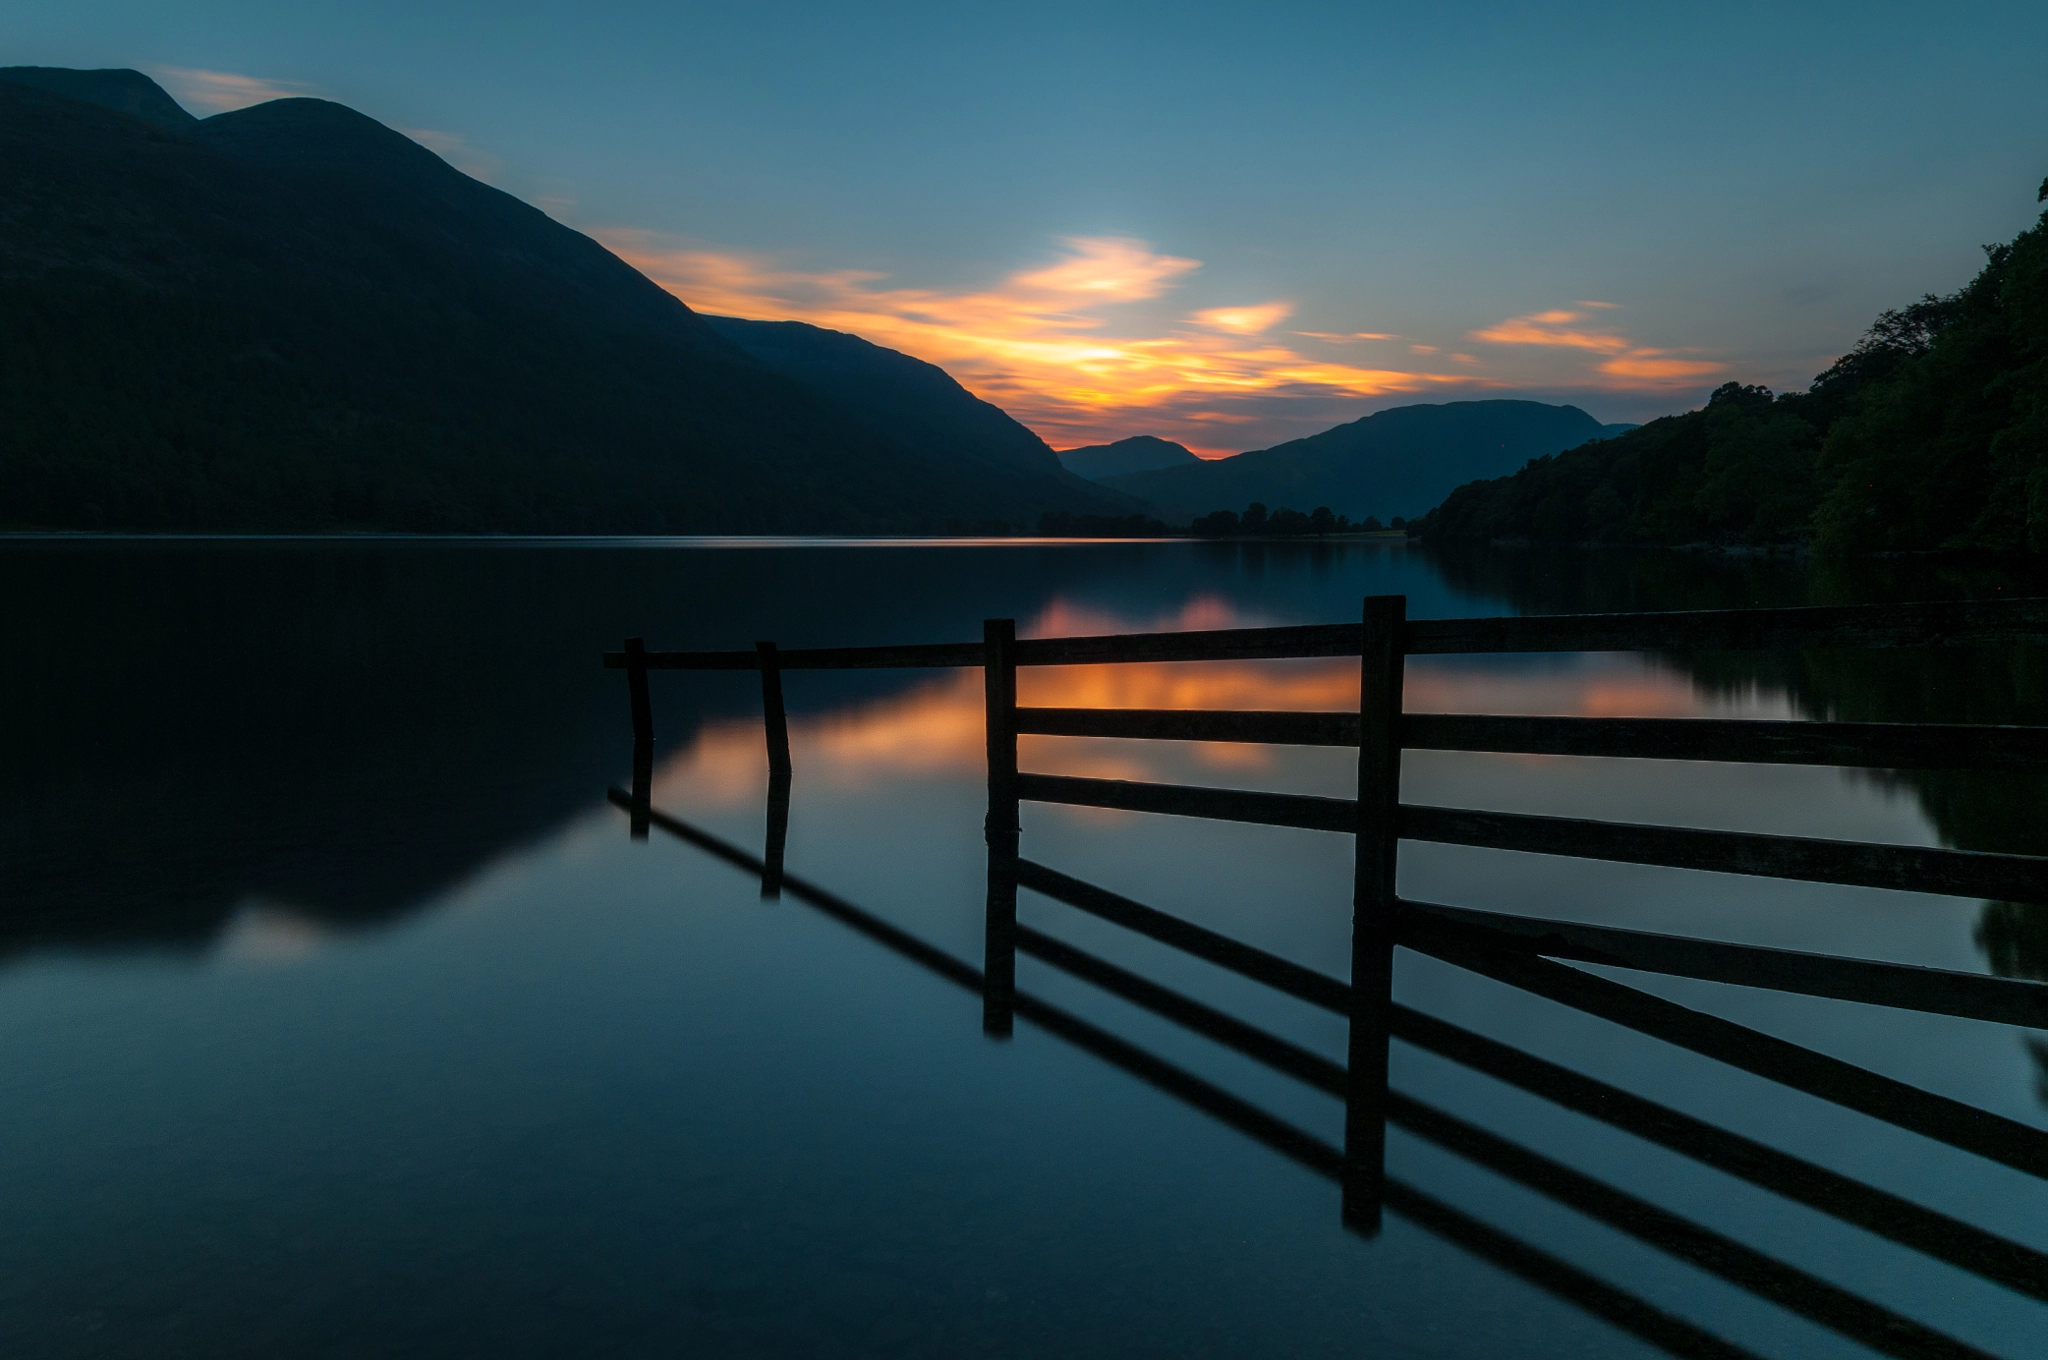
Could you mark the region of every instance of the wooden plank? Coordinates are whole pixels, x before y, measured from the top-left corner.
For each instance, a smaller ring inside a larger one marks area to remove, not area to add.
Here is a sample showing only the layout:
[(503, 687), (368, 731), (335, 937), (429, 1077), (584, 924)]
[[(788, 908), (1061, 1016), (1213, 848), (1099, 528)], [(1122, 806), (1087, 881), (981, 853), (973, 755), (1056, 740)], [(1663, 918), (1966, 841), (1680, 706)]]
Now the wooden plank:
[(1027, 859), (1020, 859), (1017, 866), (1020, 885), (1336, 1014), (1348, 1015), (1350, 989), (1345, 983)]
[(1396, 1004), (1392, 1029), (1397, 1038), (1746, 1181), (1766, 1190), (2033, 1297), (2048, 1301), (2048, 1255), (1888, 1192), (1419, 1011)]
[(1347, 1066), (1351, 1078), (1346, 1098), (1343, 1218), (1347, 1226), (1368, 1235), (1377, 1231), (1381, 1220), (1388, 1102), (1389, 1048), (1395, 938), (1401, 908), (1396, 889), (1401, 748), (1400, 735), (1405, 663), (1402, 645), (1406, 597), (1393, 595), (1365, 598), (1361, 622), (1359, 749), (1354, 817), (1354, 877), (1350, 959), (1351, 1009), (1348, 1019)]
[(1027, 773), (1018, 775), (1018, 796), (1028, 800), (1337, 832), (1351, 834), (1357, 826), (1355, 800)]
[(1494, 618), (1415, 621), (1408, 625), (1407, 649), (1410, 654), (1670, 650), (1775, 650), (1832, 647), (1850, 648), (2048, 643), (2048, 599), (1955, 601), (1804, 608), (1589, 615), (1533, 615)]
[(1328, 1094), (1343, 1098), (1346, 1090), (1347, 1070), (1341, 1065), (1032, 928), (1017, 926), (1018, 950), (1092, 984)]
[(1660, 1309), (1544, 1251), (1507, 1234), (1390, 1176), (1385, 1185), (1386, 1208), (1442, 1239), (1670, 1354), (1700, 1360), (1760, 1360), (1755, 1354)]
[(2029, 769), (2048, 764), (2048, 727), (1959, 724), (1909, 724), (1654, 718), (1595, 718), (1409, 713), (1402, 718), (1402, 743), (1409, 749), (1513, 752), (1535, 754), (1901, 769)]
[(1390, 1100), (1390, 1119), (1411, 1133), (1756, 1295), (1884, 1354), (1915, 1360), (1924, 1357), (1948, 1357), (1952, 1360), (1991, 1360), (1989, 1354), (1736, 1240), (1460, 1118), (1410, 1097), (1395, 1094)]
[(630, 718), (635, 742), (650, 743), (654, 735), (651, 714), (651, 704), (646, 672), (648, 655), (642, 638), (636, 636), (625, 639), (625, 667), (628, 671)]
[(1400, 939), (1440, 922), (1492, 933), (1500, 945), (1550, 957), (1827, 998), (1941, 1014), (2031, 1028), (2048, 1029), (2048, 984), (1938, 969), (1580, 924), (1403, 900)]
[(1547, 959), (1499, 949), (1486, 932), (1468, 932), (1461, 941), (1447, 922), (1443, 931), (1410, 935), (1407, 947), (1865, 1115), (2037, 1177), (2048, 1178), (2048, 1132), (1882, 1075), (1747, 1027)]
[(1400, 833), (1405, 839), (1768, 877), (2022, 902), (2048, 902), (2048, 858), (1759, 834), (1653, 826), (1403, 804), (1400, 813)]
[(1013, 1031), (1017, 878), (1019, 827), (1016, 713), (1015, 624), (1013, 619), (985, 619), (983, 648), (988, 661), (984, 668), (987, 805), (985, 818), (986, 868), (983, 1033), (995, 1038), (1008, 1038)]
[(764, 726), (770, 773), (788, 776), (792, 769), (786, 714), (777, 644), (771, 641), (758, 641), (756, 649), (763, 700)]
[[(1402, 804), (1398, 832), (1405, 839), (1678, 868), (2020, 902), (2048, 902), (2048, 858), (1771, 835), (1654, 826)], [(1028, 773), (1018, 776), (1018, 795), (1026, 800), (1346, 833), (1356, 829), (1354, 800)]]
[[(1403, 714), (1400, 740), (1404, 749), (1418, 749), (1894, 769), (2032, 769), (2048, 764), (2048, 728), (1980, 724), (1907, 724), (1652, 718), (1603, 718), (1453, 714)], [(1019, 732), (1044, 735), (1346, 747), (1358, 745), (1358, 715), (1342, 712), (1061, 708), (1019, 708)]]
[[(1708, 1357), (1712, 1360), (1755, 1360), (1754, 1356), (1426, 1195), (1403, 1182), (1388, 1177), (1383, 1190), (1388, 1208), (1430, 1231), (1676, 1355)], [(1339, 1150), (1202, 1079), (1025, 992), (1015, 997), (1018, 1016), (1237, 1130), (1304, 1167), (1336, 1180), (1341, 1173)], [(979, 993), (983, 978), (971, 966), (859, 908), (792, 876), (784, 880), (793, 896), (961, 987)], [(654, 813), (657, 823), (670, 833), (748, 871), (759, 873), (767, 866), (745, 852), (666, 814)], [(609, 796), (616, 805), (629, 806), (630, 796), (614, 788)]]
[(1019, 708), (1017, 712), (1020, 733), (1115, 738), (1356, 747), (1358, 741), (1359, 715), (1352, 713), (1262, 711), (1069, 708)]

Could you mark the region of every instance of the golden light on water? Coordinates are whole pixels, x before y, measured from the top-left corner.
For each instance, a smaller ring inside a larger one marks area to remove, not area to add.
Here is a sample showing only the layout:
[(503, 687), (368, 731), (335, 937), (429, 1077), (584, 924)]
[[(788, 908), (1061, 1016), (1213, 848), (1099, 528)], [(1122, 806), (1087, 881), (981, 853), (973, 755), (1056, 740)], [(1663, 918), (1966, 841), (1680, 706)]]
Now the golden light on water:
[[(984, 768), (983, 681), (978, 669), (945, 672), (898, 694), (821, 715), (792, 715), (789, 728), (800, 778), (821, 788), (867, 789), (894, 780), (944, 774), (979, 778)], [(1353, 658), (1284, 661), (1029, 667), (1019, 670), (1019, 703), (1036, 707), (1357, 711), (1360, 673)], [(1724, 711), (1677, 672), (1635, 659), (1595, 668), (1471, 669), (1417, 657), (1409, 662), (1404, 705), (1411, 712), (1519, 713), (1601, 717), (1675, 717)], [(711, 723), (661, 772), (660, 788), (698, 804), (731, 805), (759, 800), (766, 770), (760, 719), (740, 718)], [(1049, 773), (1124, 779), (1159, 778), (1151, 743), (1026, 736), (1021, 749), (1026, 767)], [(1194, 766), (1222, 772), (1269, 768), (1275, 748), (1233, 743), (1177, 743)], [(1078, 635), (1129, 630), (1109, 616), (1057, 602), (1022, 632), (1027, 636)], [(1150, 626), (1176, 629), (1245, 626), (1252, 622), (1216, 600), (1199, 598)]]

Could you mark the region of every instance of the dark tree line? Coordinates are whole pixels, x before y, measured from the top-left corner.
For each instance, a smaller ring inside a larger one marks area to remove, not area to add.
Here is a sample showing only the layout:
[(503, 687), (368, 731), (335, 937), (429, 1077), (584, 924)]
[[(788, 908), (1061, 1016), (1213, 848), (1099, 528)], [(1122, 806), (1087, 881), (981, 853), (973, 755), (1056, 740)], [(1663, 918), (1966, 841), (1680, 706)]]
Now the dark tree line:
[(1422, 535), (1452, 541), (1787, 545), (1803, 543), (1847, 553), (1957, 549), (2048, 553), (2048, 213), (2008, 244), (1987, 247), (1987, 266), (1963, 290), (1883, 313), (1853, 350), (1797, 394), (1731, 383), (1716, 391), (1704, 409), (1648, 423), (1634, 432), (1533, 461), (1509, 477), (1463, 485), (1416, 525)]
[(1363, 532), (1378, 532), (1390, 527), (1397, 530), (1406, 528), (1406, 520), (1397, 516), (1388, 527), (1371, 515), (1355, 523), (1346, 516), (1336, 515), (1327, 507), (1318, 507), (1307, 514), (1285, 507), (1270, 511), (1262, 502), (1252, 502), (1241, 515), (1229, 510), (1217, 510), (1193, 520), (1191, 531), (1199, 537), (1298, 537)]

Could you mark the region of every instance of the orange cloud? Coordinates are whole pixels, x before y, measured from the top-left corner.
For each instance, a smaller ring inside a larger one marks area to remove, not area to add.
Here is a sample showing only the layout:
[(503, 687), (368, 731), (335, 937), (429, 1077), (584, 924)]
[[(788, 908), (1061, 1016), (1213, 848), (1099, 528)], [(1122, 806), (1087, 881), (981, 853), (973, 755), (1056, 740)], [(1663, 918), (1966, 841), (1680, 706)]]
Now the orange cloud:
[(1697, 378), (1721, 372), (1727, 366), (1717, 362), (1660, 357), (1667, 352), (1653, 349), (1639, 349), (1600, 364), (1601, 371), (1615, 376), (1655, 381)]
[(1291, 314), (1294, 305), (1286, 302), (1274, 302), (1256, 306), (1214, 308), (1194, 313), (1191, 318), (1196, 324), (1210, 329), (1239, 334), (1258, 334), (1267, 331)]
[(1017, 272), (986, 290), (956, 292), (896, 286), (870, 270), (796, 270), (755, 255), (688, 246), (646, 231), (601, 230), (593, 233), (617, 254), (695, 309), (709, 313), (798, 320), (849, 332), (941, 365), (967, 386), (1061, 446), (1169, 430), (1199, 452), (1224, 453), (1202, 437), (1204, 429), (1251, 420), (1231, 404), (1262, 396), (1374, 397), (1415, 392), (1446, 384), (1483, 385), (1474, 376), (1367, 367), (1317, 360), (1260, 334), (1286, 319), (1293, 305), (1282, 302), (1199, 311), (1183, 323), (1160, 323), (1128, 309), (1163, 295), (1199, 267), (1199, 262), (1155, 252), (1147, 243), (1126, 238), (1067, 237), (1054, 263)]
[(214, 113), (229, 111), (280, 98), (302, 97), (312, 93), (313, 87), (299, 82), (281, 81), (226, 72), (170, 66), (153, 68), (161, 80), (182, 103)]
[[(1585, 328), (1581, 323), (1589, 319), (1584, 311), (1560, 309), (1511, 318), (1494, 326), (1470, 332), (1468, 338), (1490, 344), (1545, 347), (1578, 350), (1609, 356), (1595, 370), (1600, 374), (1629, 381), (1635, 385), (1687, 382), (1722, 371), (1726, 365), (1709, 360), (1673, 358), (1668, 350), (1640, 347), (1620, 333)], [(1615, 309), (1619, 304), (1585, 301), (1574, 304), (1581, 309)]]
[(1573, 324), (1583, 319), (1584, 313), (1567, 310), (1553, 310), (1510, 319), (1491, 327), (1470, 332), (1467, 338), (1491, 344), (1544, 346), (1586, 349), (1602, 353), (1613, 353), (1630, 349), (1630, 342), (1622, 336), (1576, 329)]

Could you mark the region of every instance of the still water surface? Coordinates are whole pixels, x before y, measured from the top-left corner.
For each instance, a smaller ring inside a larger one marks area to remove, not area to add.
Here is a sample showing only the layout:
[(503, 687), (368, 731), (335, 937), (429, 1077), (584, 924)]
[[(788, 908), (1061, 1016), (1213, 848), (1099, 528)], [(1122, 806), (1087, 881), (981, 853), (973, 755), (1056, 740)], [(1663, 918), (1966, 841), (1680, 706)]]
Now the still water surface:
[[(623, 682), (596, 658), (630, 632), (661, 648), (968, 640), (994, 615), (1028, 636), (1352, 620), (1364, 594), (1406, 593), (1410, 617), (2046, 593), (1992, 573), (1900, 568), (1842, 579), (1788, 562), (1500, 554), (1446, 561), (1384, 544), (785, 545), (105, 542), (0, 547), (0, 959), (0, 1351), (10, 1355), (1614, 1355), (1655, 1353), (1641, 1340), (1397, 1214), (1370, 1240), (1343, 1229), (1334, 1184), (1124, 1070), (1026, 1023), (1005, 1043), (983, 1038), (977, 997), (681, 841), (633, 842), (604, 795), (631, 767)], [(2048, 1292), (2000, 1285), (1397, 1041), (1392, 1082), (1408, 1095), (1772, 1258), (1759, 1296), (1396, 1127), (1388, 1174), (1458, 1212), (1751, 1354), (1864, 1355), (1877, 1317), (1880, 1353), (1940, 1353), (1908, 1319), (1993, 1355), (2042, 1355)], [(788, 869), (969, 964), (982, 959), (982, 703), (979, 671), (788, 675), (795, 771)], [(2019, 1172), (1406, 950), (1397, 1001), (2007, 1238), (2048, 1253), (2048, 1185)], [(2048, 976), (2048, 934), (2021, 909), (1973, 901), (1407, 843), (1400, 890), (1430, 901), (1983, 972)], [(1410, 802), (2042, 854), (2040, 781), (1983, 775), (1876, 776), (1826, 769), (1411, 752), (1402, 791)], [(1410, 711), (2045, 722), (2042, 657), (2015, 651), (1936, 655), (1416, 657), (1406, 679)], [(1347, 971), (1351, 843), (1326, 834), (1027, 804), (1027, 856), (1327, 974)], [(1611, 971), (1615, 979), (2036, 1128), (2048, 1128), (2048, 1054), (2040, 1036), (1982, 1023)], [(768, 779), (753, 675), (657, 675), (655, 806), (758, 854)], [(1330, 709), (1357, 705), (1356, 661), (1026, 669), (1025, 704)], [(1342, 1142), (1341, 1103), (1027, 958), (1019, 987), (1328, 1143)], [(1025, 769), (1348, 796), (1356, 758), (1341, 751), (1025, 737)], [(1345, 1022), (1027, 891), (1022, 921), (1339, 1063)], [(1833, 1286), (1890, 1312), (1834, 1306)]]

